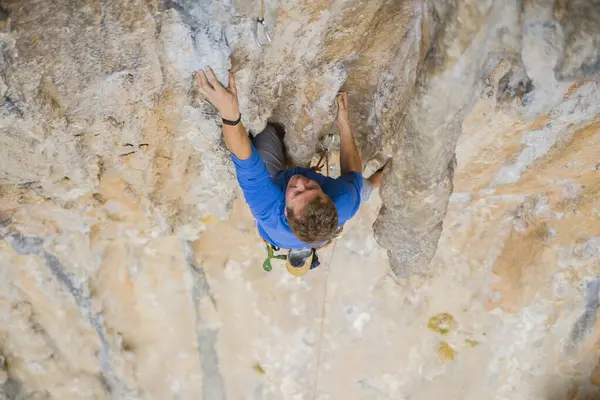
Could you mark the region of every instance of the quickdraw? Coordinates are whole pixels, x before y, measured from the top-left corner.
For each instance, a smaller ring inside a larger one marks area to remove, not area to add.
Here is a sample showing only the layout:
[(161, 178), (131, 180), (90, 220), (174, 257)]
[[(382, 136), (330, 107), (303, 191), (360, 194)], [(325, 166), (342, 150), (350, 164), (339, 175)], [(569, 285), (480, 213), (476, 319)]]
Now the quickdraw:
[[(269, 46), (272, 42), (264, 17), (265, 12), (264, 11), (264, 0), (261, 0), (261, 9), (260, 16), (255, 20), (254, 29), (254, 37), (255, 41), (259, 47)], [(261, 36), (260, 31), (263, 31)]]
[[(317, 172), (321, 172), (325, 166), (326, 170), (326, 176), (329, 176), (329, 156), (333, 147), (334, 147), (336, 141), (335, 128), (335, 121), (333, 121), (330, 129), (329, 133), (322, 138), (320, 142), (322, 154), (316, 166), (312, 167), (313, 170)], [(336, 110), (335, 115), (337, 115), (337, 101), (336, 104)]]

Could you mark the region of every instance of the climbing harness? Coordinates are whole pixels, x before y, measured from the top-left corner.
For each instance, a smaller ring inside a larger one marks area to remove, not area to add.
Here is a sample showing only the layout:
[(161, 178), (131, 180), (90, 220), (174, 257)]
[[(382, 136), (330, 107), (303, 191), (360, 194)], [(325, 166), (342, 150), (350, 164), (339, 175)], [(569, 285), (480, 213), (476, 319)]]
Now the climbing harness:
[(272, 259), (287, 260), (287, 255), (275, 255), (273, 252), (281, 250), (277, 247), (276, 247), (265, 241), (265, 243), (267, 251), (267, 257), (263, 263), (263, 269), (268, 272), (272, 270), (271, 258)]
[(301, 276), (308, 271), (307, 270), (302, 273), (294, 273), (294, 270), (298, 271), (303, 270), (306, 263), (310, 261), (310, 270), (317, 268), (320, 264), (320, 263), (317, 251), (330, 245), (343, 231), (343, 224), (336, 231), (329, 240), (324, 243), (311, 247), (296, 249), (290, 249), (287, 254), (274, 254), (282, 249), (273, 245), (263, 239), (267, 253), (267, 257), (263, 263), (263, 269), (269, 273), (272, 269), (271, 259), (276, 259), (286, 261), (286, 266), (289, 272), (297, 276)]
[(259, 47), (269, 46), (272, 42), (264, 17), (265, 12), (264, 11), (264, 0), (261, 0), (261, 9), (260, 16), (255, 20), (254, 29), (254, 37), (256, 42)]
[[(298, 249), (292, 249), (287, 252), (287, 254), (274, 254), (281, 249), (265, 241), (265, 245), (267, 252), (267, 257), (263, 263), (263, 269), (268, 272), (272, 270), (271, 260), (274, 259), (282, 260), (286, 261), (286, 268), (294, 275), (301, 276), (308, 271), (318, 267), (320, 263), (317, 253), (317, 248), (312, 248), (310, 247)], [(310, 262), (309, 268), (305, 270), (305, 264)], [(303, 271), (303, 273), (294, 273), (294, 270)]]

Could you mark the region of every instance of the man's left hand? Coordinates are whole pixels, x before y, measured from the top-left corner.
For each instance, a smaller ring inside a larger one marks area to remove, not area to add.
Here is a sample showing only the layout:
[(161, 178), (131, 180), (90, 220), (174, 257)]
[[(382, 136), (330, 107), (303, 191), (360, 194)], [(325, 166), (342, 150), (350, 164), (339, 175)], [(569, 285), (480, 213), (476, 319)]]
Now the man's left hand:
[(338, 111), (336, 121), (336, 123), (339, 129), (342, 130), (342, 128), (350, 128), (350, 120), (348, 104), (348, 96), (347, 92), (340, 92), (337, 96)]

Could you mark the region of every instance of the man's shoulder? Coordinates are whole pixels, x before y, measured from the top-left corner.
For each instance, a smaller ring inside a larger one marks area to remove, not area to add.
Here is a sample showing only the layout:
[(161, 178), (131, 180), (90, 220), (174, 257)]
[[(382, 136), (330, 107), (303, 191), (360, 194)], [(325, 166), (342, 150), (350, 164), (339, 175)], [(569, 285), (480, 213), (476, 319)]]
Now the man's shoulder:
[(345, 183), (349, 183), (355, 185), (360, 192), (360, 190), (363, 184), (364, 179), (362, 173), (352, 171), (340, 176), (338, 179), (344, 181)]
[(351, 208), (360, 203), (360, 195), (363, 184), (363, 179), (361, 174), (356, 172), (350, 172), (333, 179), (331, 183), (321, 189), (336, 201), (336, 205), (344, 204), (345, 205), (350, 205)]
[(355, 172), (349, 172), (334, 178), (336, 179), (331, 179), (332, 186), (349, 190), (353, 188), (360, 191), (362, 184), (363, 178), (361, 173)]

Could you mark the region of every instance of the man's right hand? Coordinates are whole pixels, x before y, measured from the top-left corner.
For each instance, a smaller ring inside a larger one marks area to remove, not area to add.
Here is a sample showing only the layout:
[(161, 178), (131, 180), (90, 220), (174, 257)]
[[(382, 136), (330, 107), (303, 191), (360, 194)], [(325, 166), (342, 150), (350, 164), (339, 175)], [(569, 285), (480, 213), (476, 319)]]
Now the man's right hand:
[(195, 78), (197, 86), (199, 92), (217, 108), (222, 118), (233, 121), (236, 121), (240, 116), (235, 79), (231, 71), (229, 71), (229, 83), (228, 88), (224, 88), (217, 79), (213, 71), (210, 67), (206, 67), (204, 70), (196, 73)]

